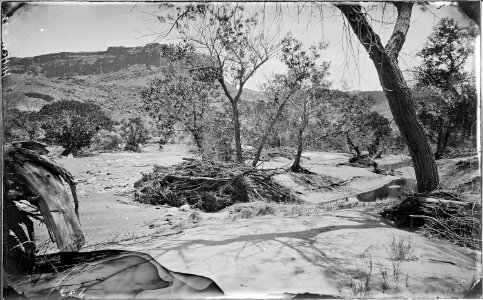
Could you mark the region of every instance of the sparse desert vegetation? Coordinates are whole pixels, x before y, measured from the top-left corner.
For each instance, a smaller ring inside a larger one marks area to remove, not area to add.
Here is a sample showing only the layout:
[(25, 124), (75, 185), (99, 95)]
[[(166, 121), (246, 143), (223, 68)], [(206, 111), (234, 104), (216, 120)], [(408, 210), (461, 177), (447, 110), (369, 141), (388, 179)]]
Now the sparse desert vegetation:
[[(342, 298), (444, 298), (481, 297), (481, 159), (479, 152), (477, 80), (472, 62), (477, 54), (474, 47), (480, 31), (463, 1), (437, 9), (430, 3), (331, 3), (253, 3), (167, 3), (133, 6), (122, 15), (125, 21), (138, 14), (151, 18), (159, 28), (143, 47), (105, 47), (106, 51), (76, 51), (10, 58), (3, 82), (4, 198), (3, 283), (7, 297), (49, 298), (156, 299), (219, 297)], [(18, 29), (16, 9), (28, 8), (33, 16), (44, 4), (7, 4), (12, 30)], [(376, 67), (369, 72), (358, 66), (365, 59)], [(115, 3), (106, 15), (120, 17)], [(330, 29), (322, 35), (315, 20)], [(347, 75), (340, 70), (348, 67), (360, 70)], [(81, 15), (92, 8), (88, 4), (75, 12)], [(103, 23), (99, 30), (101, 37), (109, 25)], [(58, 4), (52, 4), (46, 15), (55, 11)], [(67, 12), (75, 7), (67, 3), (64, 8)], [(297, 11), (297, 23), (289, 11)]]

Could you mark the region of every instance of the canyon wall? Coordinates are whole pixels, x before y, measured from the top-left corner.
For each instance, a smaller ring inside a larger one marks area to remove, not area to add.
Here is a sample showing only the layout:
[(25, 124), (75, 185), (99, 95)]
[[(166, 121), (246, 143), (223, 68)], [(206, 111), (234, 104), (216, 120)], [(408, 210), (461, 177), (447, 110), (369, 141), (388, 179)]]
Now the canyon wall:
[(62, 77), (79, 75), (100, 74), (122, 69), (130, 65), (139, 64), (158, 67), (166, 65), (170, 63), (169, 59), (165, 58), (174, 50), (171, 46), (154, 43), (141, 47), (109, 47), (106, 51), (94, 52), (66, 52), (49, 54), (25, 58), (19, 58), (11, 57), (9, 63), (9, 68), (12, 73), (28, 73), (34, 75), (43, 75), (47, 77)]

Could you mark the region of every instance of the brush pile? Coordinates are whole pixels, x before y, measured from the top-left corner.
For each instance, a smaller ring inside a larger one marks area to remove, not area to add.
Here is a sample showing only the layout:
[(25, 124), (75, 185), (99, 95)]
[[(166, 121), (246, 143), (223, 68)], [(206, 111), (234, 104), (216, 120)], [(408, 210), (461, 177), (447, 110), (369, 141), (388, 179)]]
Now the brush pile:
[(171, 167), (154, 166), (152, 173), (144, 174), (142, 179), (135, 183), (135, 200), (139, 202), (157, 205), (166, 204), (176, 207), (186, 204), (206, 212), (213, 212), (218, 211), (233, 204), (253, 201), (276, 202), (300, 202), (300, 199), (289, 190), (273, 180), (273, 176), (281, 170), (262, 170), (243, 165), (206, 161), (190, 160)]
[(419, 227), (419, 231), (427, 237), (447, 240), (451, 243), (473, 249), (481, 249), (481, 204), (473, 202), (467, 202), (463, 201), (453, 194), (446, 192), (436, 191), (425, 197), (412, 196), (408, 197), (398, 204), (389, 208), (384, 209), (380, 214), (385, 218), (394, 222), (397, 227)]

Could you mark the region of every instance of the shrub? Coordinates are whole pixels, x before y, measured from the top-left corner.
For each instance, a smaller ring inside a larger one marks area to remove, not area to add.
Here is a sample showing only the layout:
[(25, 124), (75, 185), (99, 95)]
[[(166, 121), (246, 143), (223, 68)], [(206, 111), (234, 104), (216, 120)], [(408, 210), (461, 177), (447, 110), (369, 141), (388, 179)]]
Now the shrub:
[(40, 127), (40, 123), (41, 119), (38, 113), (34, 111), (23, 111), (16, 109), (10, 109), (5, 112), (4, 128), (4, 132), (5, 140), (9, 142), (15, 140), (37, 140), (41, 133)]
[(76, 154), (81, 148), (90, 146), (93, 136), (102, 128), (110, 129), (111, 125), (111, 120), (107, 117), (99, 106), (91, 103), (84, 103), (76, 101), (61, 101), (43, 106), (39, 113), (42, 120), (42, 127), (45, 132), (45, 138), (46, 142), (62, 146), (65, 150), (60, 154), (65, 156), (71, 153)]
[(108, 131), (103, 129), (96, 133), (92, 139), (91, 149), (93, 150), (102, 151), (110, 151), (117, 150), (120, 148), (120, 144), (124, 142), (122, 138), (118, 133), (113, 131)]
[(147, 142), (150, 138), (149, 133), (142, 119), (138, 116), (139, 117), (135, 117), (128, 119), (130, 120), (124, 121), (121, 125), (121, 135), (126, 143), (125, 150), (136, 151), (136, 152), (140, 151), (139, 145)]

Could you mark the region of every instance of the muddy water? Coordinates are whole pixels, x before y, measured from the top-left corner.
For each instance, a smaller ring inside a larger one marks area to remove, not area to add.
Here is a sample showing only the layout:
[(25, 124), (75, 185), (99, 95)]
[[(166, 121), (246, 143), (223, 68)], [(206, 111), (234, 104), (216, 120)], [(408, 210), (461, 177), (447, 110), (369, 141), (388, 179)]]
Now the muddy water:
[(409, 167), (413, 166), (412, 161), (411, 159), (407, 159), (399, 162), (388, 164), (379, 164), (378, 167), (379, 168), (386, 171), (400, 169), (400, 168)]
[(407, 192), (409, 193), (416, 190), (416, 179), (401, 178), (392, 181), (375, 190), (359, 194), (356, 196), (357, 200), (364, 202), (372, 202), (380, 200), (388, 200), (395, 199), (402, 195), (403, 192)]
[[(354, 197), (359, 201), (366, 202), (374, 202), (380, 200), (390, 200), (395, 199), (401, 196), (403, 192), (410, 193), (415, 192), (417, 188), (417, 184), (415, 178), (400, 178), (392, 181), (374, 190), (358, 194)], [(400, 171), (409, 167), (412, 169), (412, 159), (407, 159), (395, 163), (385, 164), (381, 164), (377, 167), (386, 171), (394, 170), (395, 171)]]

